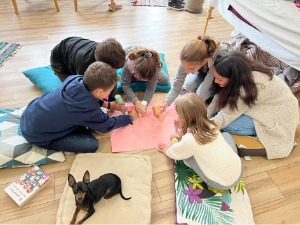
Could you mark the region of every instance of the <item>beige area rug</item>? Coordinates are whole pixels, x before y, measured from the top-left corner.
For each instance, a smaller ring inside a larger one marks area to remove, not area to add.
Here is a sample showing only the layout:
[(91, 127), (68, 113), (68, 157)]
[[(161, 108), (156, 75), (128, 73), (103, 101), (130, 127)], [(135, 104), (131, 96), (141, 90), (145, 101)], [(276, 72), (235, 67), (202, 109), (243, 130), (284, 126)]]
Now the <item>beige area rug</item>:
[[(125, 197), (132, 197), (129, 201), (123, 200), (118, 194), (109, 200), (101, 199), (95, 206), (96, 212), (88, 219), (83, 224), (151, 224), (151, 197), (152, 169), (150, 158), (148, 156), (123, 154), (101, 153), (89, 153), (87, 154), (78, 154), (73, 162), (70, 173), (75, 177), (76, 181), (81, 180), (85, 171), (89, 170), (91, 176), (91, 180), (93, 180), (105, 173), (115, 173), (122, 179), (122, 191)], [(59, 208), (57, 214), (57, 220), (56, 224), (69, 224), (76, 207), (75, 206), (75, 202), (74, 195), (71, 188), (68, 185), (66, 176), (66, 183), (60, 202)], [(78, 214), (77, 221), (83, 217), (86, 212), (80, 211)]]

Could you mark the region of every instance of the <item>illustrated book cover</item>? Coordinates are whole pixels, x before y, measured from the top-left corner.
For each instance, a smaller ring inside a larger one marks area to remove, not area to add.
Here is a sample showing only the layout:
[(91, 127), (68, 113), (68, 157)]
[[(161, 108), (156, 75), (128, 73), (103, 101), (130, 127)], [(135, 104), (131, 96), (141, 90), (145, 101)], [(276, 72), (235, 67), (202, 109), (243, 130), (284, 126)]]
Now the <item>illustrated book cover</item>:
[(45, 186), (49, 183), (51, 179), (49, 175), (37, 166), (36, 165), (32, 167), (24, 174), (18, 179), (16, 180), (4, 189), (7, 194), (21, 207), (26, 203), (35, 195)]

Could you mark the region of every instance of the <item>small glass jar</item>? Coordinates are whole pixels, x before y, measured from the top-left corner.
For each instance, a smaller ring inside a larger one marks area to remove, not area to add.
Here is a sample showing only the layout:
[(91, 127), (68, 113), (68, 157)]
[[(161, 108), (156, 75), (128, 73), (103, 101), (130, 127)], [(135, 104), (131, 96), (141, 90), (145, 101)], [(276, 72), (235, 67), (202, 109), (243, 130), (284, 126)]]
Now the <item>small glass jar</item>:
[(147, 111), (147, 101), (143, 100), (141, 103), (144, 113), (145, 112)]
[(115, 95), (115, 98), (116, 102), (121, 103), (123, 103), (123, 99), (122, 99), (121, 95)]

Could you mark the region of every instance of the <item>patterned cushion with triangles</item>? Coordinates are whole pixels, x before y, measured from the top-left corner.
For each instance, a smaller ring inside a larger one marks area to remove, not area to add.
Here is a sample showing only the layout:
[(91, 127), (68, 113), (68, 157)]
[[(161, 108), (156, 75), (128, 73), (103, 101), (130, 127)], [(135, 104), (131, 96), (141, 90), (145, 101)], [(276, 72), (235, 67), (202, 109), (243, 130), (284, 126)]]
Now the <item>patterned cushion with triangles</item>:
[(41, 165), (49, 163), (61, 162), (65, 161), (65, 157), (63, 152), (59, 152), (51, 150), (44, 149), (29, 143), (23, 138), (20, 128), (20, 118), (23, 112), (26, 107), (21, 108), (7, 109), (0, 109), (0, 168), (7, 167), (23, 167), (33, 165)]

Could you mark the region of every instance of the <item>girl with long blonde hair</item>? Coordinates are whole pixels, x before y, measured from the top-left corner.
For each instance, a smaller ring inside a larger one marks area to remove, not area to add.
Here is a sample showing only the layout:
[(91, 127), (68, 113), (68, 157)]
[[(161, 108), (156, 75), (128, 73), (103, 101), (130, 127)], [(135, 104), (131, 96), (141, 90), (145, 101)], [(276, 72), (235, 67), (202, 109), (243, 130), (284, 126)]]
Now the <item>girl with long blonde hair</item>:
[(186, 165), (194, 170), (205, 182), (207, 184), (215, 189), (222, 190), (230, 189), (238, 183), (242, 176), (242, 168), (241, 161), (239, 157), (221, 133), (218, 127), (213, 121), (208, 119), (206, 106), (199, 96), (194, 93), (188, 93), (178, 97), (175, 102), (175, 107), (178, 117), (176, 124), (181, 130), (178, 134), (172, 134), (171, 139), (177, 138), (178, 142), (171, 146), (161, 142), (158, 147), (160, 151), (166, 154), (170, 158), (176, 160), (182, 160)]

